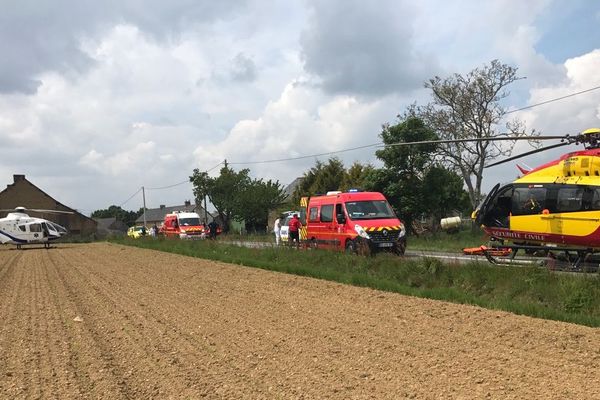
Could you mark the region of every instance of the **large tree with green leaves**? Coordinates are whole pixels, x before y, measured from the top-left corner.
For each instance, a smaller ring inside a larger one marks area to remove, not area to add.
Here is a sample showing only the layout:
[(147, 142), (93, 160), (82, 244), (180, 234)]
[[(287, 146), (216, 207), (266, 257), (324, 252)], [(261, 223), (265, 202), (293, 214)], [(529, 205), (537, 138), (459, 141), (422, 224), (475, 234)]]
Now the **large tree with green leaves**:
[(247, 188), (251, 181), (249, 174), (249, 169), (243, 169), (237, 173), (225, 163), (221, 169), (218, 177), (210, 177), (207, 172), (202, 172), (197, 169), (193, 169), (193, 175), (189, 178), (194, 187), (193, 192), (196, 200), (196, 204), (201, 204), (206, 196), (215, 208), (222, 223), (224, 232), (228, 232), (231, 220), (239, 206), (240, 199), (239, 193)]
[(268, 214), (270, 210), (277, 209), (285, 200), (286, 195), (282, 187), (278, 181), (255, 179), (243, 190), (238, 193), (239, 199), (234, 218), (245, 222), (246, 231), (265, 231), (268, 223)]
[(107, 209), (97, 210), (91, 213), (91, 218), (110, 218), (114, 217), (116, 220), (121, 221), (128, 226), (134, 225), (137, 218), (143, 214), (143, 208), (136, 212), (134, 211), (127, 211), (123, 209), (120, 206), (112, 205)]
[(461, 177), (454, 172), (438, 165), (432, 165), (427, 170), (423, 178), (423, 202), (425, 206), (427, 214), (432, 217), (435, 224), (439, 223), (440, 219), (453, 215), (456, 211), (462, 214), (467, 213), (471, 210), (471, 206), (468, 194), (464, 189), (464, 183)]
[(206, 196), (213, 205), (224, 225), (224, 232), (228, 231), (231, 220), (245, 221), (246, 227), (252, 230), (262, 230), (267, 224), (268, 212), (281, 204), (284, 200), (285, 195), (279, 182), (267, 181), (260, 179), (253, 179), (249, 176), (250, 170), (245, 168), (237, 172), (225, 164), (221, 169), (218, 177), (211, 177), (205, 172), (194, 169), (193, 174), (190, 179), (194, 186), (193, 190), (197, 205), (201, 203)]
[(363, 188), (365, 184), (365, 180), (369, 173), (374, 168), (370, 165), (362, 165), (356, 161), (347, 171), (341, 159), (334, 157), (329, 159), (327, 163), (319, 161), (310, 170), (303, 174), (301, 182), (295, 189), (292, 198), (293, 205), (299, 204), (300, 197), (326, 193), (329, 191), (346, 190), (352, 188)]
[(437, 140), (437, 135), (418, 118), (411, 117), (395, 125), (385, 124), (380, 136), (385, 145), (389, 145), (380, 150), (376, 151), (376, 155), (384, 164), (383, 168), (372, 171), (368, 180), (368, 189), (382, 192), (399, 215), (411, 230), (413, 220), (429, 210), (423, 200), (425, 191), (433, 188), (424, 187), (423, 182), (427, 170), (433, 162), (431, 154), (436, 148), (436, 144), (425, 144), (406, 146), (399, 146), (393, 145), (402, 142), (411, 142)]
[(481, 199), (481, 190), (484, 166), (498, 157), (510, 154), (514, 145), (513, 141), (493, 141), (494, 138), (525, 135), (523, 123), (517, 120), (508, 121), (505, 119), (507, 112), (501, 101), (510, 95), (506, 88), (519, 79), (516, 68), (495, 60), (480, 68), (476, 68), (465, 75), (457, 74), (444, 78), (437, 76), (425, 83), (425, 87), (431, 90), (433, 101), (424, 106), (411, 105), (401, 118), (416, 116), (424, 120), (426, 124), (434, 130), (440, 139), (482, 139), (482, 141), (446, 143), (437, 147), (436, 153), (445, 165), (460, 174), (467, 188), (472, 207), (475, 208)]

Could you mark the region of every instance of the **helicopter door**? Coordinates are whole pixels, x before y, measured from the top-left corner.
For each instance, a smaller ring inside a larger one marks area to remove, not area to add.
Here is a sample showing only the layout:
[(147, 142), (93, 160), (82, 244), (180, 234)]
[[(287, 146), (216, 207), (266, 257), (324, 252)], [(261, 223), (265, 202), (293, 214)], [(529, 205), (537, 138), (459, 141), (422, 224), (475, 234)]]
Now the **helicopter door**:
[(500, 184), (496, 184), (492, 189), (488, 195), (483, 201), (479, 207), (478, 207), (476, 216), (475, 220), (476, 224), (480, 225), (483, 224), (485, 218), (484, 218), (488, 211), (488, 208), (492, 199), (498, 190)]
[(513, 186), (509, 185), (503, 187), (492, 194), (484, 214), (483, 215), (483, 225), (490, 227), (504, 228), (508, 229), (510, 225), (510, 216), (512, 212), (512, 206)]
[(29, 230), (31, 233), (32, 238), (33, 236), (33, 240), (40, 240), (44, 234), (41, 223), (33, 223), (29, 225)]

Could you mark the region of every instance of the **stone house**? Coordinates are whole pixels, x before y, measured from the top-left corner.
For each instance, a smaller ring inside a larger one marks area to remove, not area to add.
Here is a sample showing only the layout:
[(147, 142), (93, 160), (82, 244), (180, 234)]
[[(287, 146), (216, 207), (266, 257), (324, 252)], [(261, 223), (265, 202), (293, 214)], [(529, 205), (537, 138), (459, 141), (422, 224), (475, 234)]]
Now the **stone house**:
[[(65, 205), (56, 200), (26, 179), (24, 175), (13, 175), (13, 183), (7, 185), (6, 189), (0, 192), (0, 209), (9, 210), (19, 207), (24, 207), (27, 209), (42, 209), (72, 212), (72, 214), (54, 214), (39, 212), (33, 212), (27, 211), (29, 215), (46, 219), (55, 222), (64, 227), (73, 235), (90, 236), (96, 234), (97, 228), (97, 222), (92, 219)], [(10, 211), (0, 212), (0, 217), (6, 216)]]

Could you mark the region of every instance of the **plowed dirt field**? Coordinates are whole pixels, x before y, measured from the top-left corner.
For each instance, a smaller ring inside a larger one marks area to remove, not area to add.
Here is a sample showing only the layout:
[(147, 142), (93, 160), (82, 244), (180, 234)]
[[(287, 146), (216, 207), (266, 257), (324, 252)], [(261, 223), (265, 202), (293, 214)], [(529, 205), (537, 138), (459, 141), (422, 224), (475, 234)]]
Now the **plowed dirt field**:
[(356, 399), (441, 398), (600, 399), (600, 330), (570, 324), (540, 320), (477, 308), (421, 299), (255, 269), (116, 245), (101, 244), (63, 245), (51, 250), (0, 248), (0, 399), (263, 399)]

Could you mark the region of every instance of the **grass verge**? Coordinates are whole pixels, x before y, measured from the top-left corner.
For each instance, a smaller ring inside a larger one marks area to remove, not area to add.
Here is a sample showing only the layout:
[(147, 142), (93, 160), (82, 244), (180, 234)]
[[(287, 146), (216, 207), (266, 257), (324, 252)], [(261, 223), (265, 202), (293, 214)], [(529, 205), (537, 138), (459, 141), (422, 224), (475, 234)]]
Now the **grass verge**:
[(321, 250), (309, 251), (297, 251), (292, 249), (268, 247), (262, 248), (249, 248), (209, 241), (186, 241), (144, 238), (136, 240), (125, 238), (114, 238), (111, 242), (225, 262), (377, 289), (420, 297), (473, 305), (541, 318), (568, 322), (595, 327), (600, 326), (600, 275), (561, 274), (534, 267), (498, 267), (486, 263), (446, 264), (434, 258), (416, 259), (404, 259), (388, 254), (381, 254), (374, 257), (359, 257), (337, 252)]

